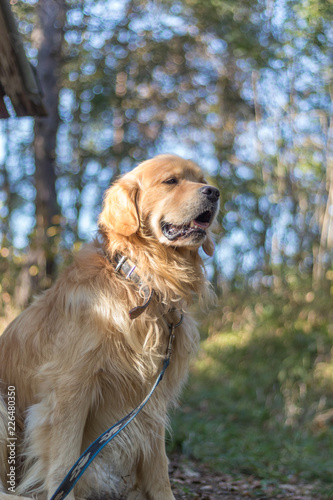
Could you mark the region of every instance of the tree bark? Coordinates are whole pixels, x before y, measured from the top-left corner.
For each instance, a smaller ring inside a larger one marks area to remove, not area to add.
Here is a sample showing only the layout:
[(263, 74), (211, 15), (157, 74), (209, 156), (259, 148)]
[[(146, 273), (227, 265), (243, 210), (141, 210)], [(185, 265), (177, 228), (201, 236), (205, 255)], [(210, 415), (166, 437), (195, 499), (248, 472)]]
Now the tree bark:
[(36, 224), (25, 266), (22, 272), (16, 296), (16, 301), (21, 308), (27, 303), (32, 294), (50, 286), (55, 273), (55, 259), (61, 218), (56, 191), (56, 149), (57, 133), (60, 120), (58, 109), (62, 56), (63, 30), (66, 12), (66, 5), (64, 0), (39, 0), (37, 5), (38, 25), (35, 29), (33, 37), (38, 49), (38, 75), (44, 95), (45, 105), (48, 115), (44, 118), (36, 118), (34, 132), (35, 130), (34, 146), (35, 156), (35, 181), (36, 193), (35, 204)]

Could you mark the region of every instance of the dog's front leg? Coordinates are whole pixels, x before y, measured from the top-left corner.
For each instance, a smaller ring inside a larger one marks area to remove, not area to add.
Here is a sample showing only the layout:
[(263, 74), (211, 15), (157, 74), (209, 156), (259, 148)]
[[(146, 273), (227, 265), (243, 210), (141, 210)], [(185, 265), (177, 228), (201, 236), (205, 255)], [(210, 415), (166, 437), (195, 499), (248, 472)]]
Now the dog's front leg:
[[(141, 488), (144, 493), (147, 500), (176, 500), (172, 492), (168, 472), (168, 459), (165, 450), (165, 431), (164, 426), (160, 425), (159, 432), (152, 434), (152, 455), (144, 458), (141, 463), (138, 476)], [(132, 500), (130, 496), (128, 500)]]
[[(89, 400), (85, 394), (76, 394), (75, 397), (68, 396), (67, 402), (64, 398), (57, 406), (50, 431), (49, 452), (49, 469), (46, 481), (48, 499), (52, 495), (71, 468), (78, 459), (81, 453), (83, 433), (89, 409), (87, 402)], [(66, 499), (74, 500), (74, 493), (72, 492)]]
[[(79, 457), (81, 452), (83, 432), (87, 417), (90, 399), (85, 392), (79, 393), (70, 389), (69, 384), (65, 387), (53, 387), (48, 394), (43, 396), (41, 401), (31, 407), (28, 414), (26, 431), (27, 445), (26, 456), (28, 465), (26, 478), (23, 478), (23, 486), (25, 481), (43, 484), (42, 488), (47, 495), (47, 499), (50, 498)], [(66, 499), (70, 500), (76, 499), (72, 491)]]

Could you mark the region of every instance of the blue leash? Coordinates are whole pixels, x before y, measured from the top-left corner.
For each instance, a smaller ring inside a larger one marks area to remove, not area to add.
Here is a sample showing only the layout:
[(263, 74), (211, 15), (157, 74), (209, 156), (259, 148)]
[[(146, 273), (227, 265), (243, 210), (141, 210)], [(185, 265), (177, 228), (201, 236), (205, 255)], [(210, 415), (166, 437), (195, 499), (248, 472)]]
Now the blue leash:
[(183, 314), (180, 320), (176, 325), (169, 325), (170, 333), (168, 346), (162, 369), (157, 379), (150, 392), (140, 404), (126, 416), (107, 430), (92, 443), (83, 453), (72, 467), (66, 476), (50, 499), (51, 500), (62, 500), (69, 494), (82, 475), (102, 449), (129, 424), (133, 420), (146, 404), (162, 379), (166, 370), (169, 365), (170, 361), (173, 341), (175, 336), (174, 331), (182, 322), (183, 318)]

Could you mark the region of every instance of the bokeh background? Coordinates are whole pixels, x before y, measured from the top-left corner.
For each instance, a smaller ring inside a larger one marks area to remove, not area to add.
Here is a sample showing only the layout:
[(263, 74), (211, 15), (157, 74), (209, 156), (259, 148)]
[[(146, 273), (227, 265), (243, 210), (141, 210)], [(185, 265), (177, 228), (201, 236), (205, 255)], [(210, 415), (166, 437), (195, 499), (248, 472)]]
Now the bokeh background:
[(333, 372), (332, 357), (333, 313), (332, 309), (333, 251), (333, 5), (331, 0), (158, 0), (10, 0), (28, 58), (35, 67), (45, 95), (48, 118), (17, 118), (8, 99), (6, 103), (13, 116), (0, 122), (0, 320), (2, 327), (31, 301), (33, 295), (49, 287), (84, 241), (94, 238), (103, 192), (114, 179), (156, 153), (172, 152), (196, 161), (206, 171), (207, 179), (221, 190), (222, 199), (216, 234), (216, 253), (206, 264), (218, 296), (218, 307), (201, 321), (203, 342), (199, 359), (194, 365), (182, 408), (173, 416), (175, 432), (169, 439), (169, 449), (203, 461), (215, 469), (260, 477), (264, 484), (308, 481), (329, 499), (333, 481)]

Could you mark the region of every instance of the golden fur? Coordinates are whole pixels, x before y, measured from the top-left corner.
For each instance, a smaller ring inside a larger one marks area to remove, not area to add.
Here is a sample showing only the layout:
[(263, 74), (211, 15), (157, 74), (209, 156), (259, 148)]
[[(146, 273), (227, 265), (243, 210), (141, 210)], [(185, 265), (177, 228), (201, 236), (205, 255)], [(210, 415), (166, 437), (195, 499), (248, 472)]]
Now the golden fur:
[[(89, 498), (89, 494), (108, 492), (118, 498), (156, 500), (174, 500), (169, 483), (164, 442), (164, 430), (167, 423), (167, 409), (175, 402), (187, 375), (189, 359), (197, 351), (198, 331), (187, 310), (194, 293), (198, 293), (203, 302), (207, 302), (210, 292), (198, 250), (201, 245), (210, 256), (214, 251), (209, 229), (219, 204), (216, 198), (207, 223), (200, 223), (204, 230), (189, 231), (188, 224), (209, 204), (201, 189), (206, 185), (201, 171), (196, 164), (173, 155), (162, 155), (145, 162), (121, 178), (107, 190), (99, 223), (100, 238), (77, 253), (72, 265), (60, 276), (52, 288), (39, 297), (7, 327), (0, 339), (0, 469), (0, 500), (26, 497), (42, 499), (50, 497), (83, 450), (105, 430), (124, 416), (144, 399), (160, 371), (169, 336), (168, 322), (177, 322), (182, 311), (185, 319), (177, 330), (170, 365), (162, 381), (147, 405), (132, 423), (108, 445), (82, 477), (67, 499)], [(123, 254), (136, 263), (141, 280), (155, 291), (152, 301), (144, 313), (134, 320), (129, 319), (128, 310), (143, 302), (136, 284), (117, 275), (110, 261), (117, 252)], [(8, 386), (15, 386), (16, 402), (17, 455), (22, 454), (16, 462), (16, 495), (9, 495), (7, 487), (7, 413), (6, 398)], [(185, 236), (170, 240), (174, 233), (183, 229)], [(162, 230), (162, 221), (169, 222), (168, 233)]]

